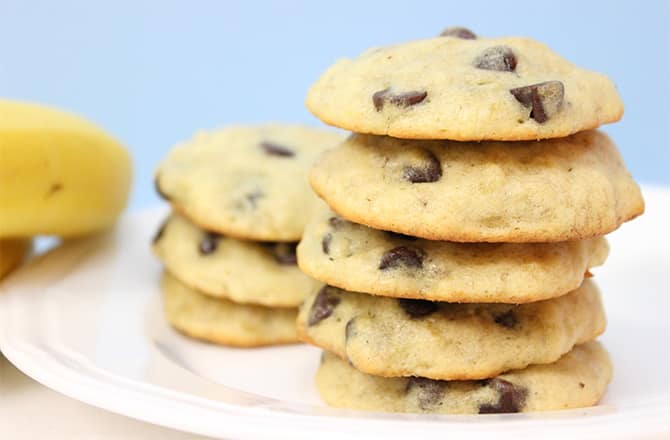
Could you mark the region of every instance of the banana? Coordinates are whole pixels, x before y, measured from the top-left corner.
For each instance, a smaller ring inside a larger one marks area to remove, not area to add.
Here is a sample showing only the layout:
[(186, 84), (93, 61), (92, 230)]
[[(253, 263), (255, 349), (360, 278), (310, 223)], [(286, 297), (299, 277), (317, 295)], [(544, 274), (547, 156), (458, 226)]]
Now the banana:
[(0, 240), (0, 280), (20, 264), (24, 259), (26, 254), (30, 248), (31, 243), (30, 239), (8, 239), (6, 240)]
[(0, 237), (29, 237), (40, 234), (67, 237), (91, 233), (111, 226), (126, 205), (131, 182), (131, 160), (128, 152), (113, 138), (91, 123), (70, 113), (39, 105), (6, 100), (0, 100)]

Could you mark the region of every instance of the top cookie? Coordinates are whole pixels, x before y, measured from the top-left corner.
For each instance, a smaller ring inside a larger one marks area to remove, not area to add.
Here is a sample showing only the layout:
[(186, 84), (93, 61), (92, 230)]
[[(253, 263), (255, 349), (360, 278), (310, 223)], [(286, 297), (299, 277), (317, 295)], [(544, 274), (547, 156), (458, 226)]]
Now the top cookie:
[(232, 126), (216, 131), (197, 133), (193, 140), (176, 146), (158, 168), (155, 180), (157, 192), (172, 203), (174, 208), (202, 228), (238, 238), (263, 241), (298, 241), (308, 218), (317, 201), (309, 187), (307, 177), (309, 167), (323, 150), (334, 146), (344, 139), (339, 133), (300, 126), (272, 125), (255, 126)]
[(623, 105), (614, 84), (604, 75), (579, 68), (561, 57), (543, 44), (531, 39), (518, 37), (465, 39), (452, 36), (443, 36), (437, 38), (415, 41), (366, 51), (356, 59), (344, 59), (331, 66), (311, 88), (305, 102), (310, 111), (325, 123), (356, 132), (410, 139), (493, 140), (531, 140), (561, 137), (619, 120), (623, 113)]

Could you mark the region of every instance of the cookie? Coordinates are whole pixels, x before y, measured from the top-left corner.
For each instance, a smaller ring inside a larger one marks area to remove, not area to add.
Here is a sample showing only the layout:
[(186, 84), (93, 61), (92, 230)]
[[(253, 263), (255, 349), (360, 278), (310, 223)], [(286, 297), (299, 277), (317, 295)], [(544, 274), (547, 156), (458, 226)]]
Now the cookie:
[(308, 224), (298, 249), (298, 260), (301, 270), (322, 282), (348, 290), (386, 296), (453, 302), (481, 302), (526, 303), (559, 296), (578, 288), (589, 268), (603, 264), (608, 254), (608, 245), (603, 237), (568, 242), (546, 243), (461, 243), (442, 241), (433, 241), (377, 230), (347, 221), (324, 208)]
[(601, 399), (611, 378), (612, 366), (608, 354), (598, 342), (591, 342), (577, 346), (554, 363), (530, 366), (524, 369), (508, 372), (491, 379), (474, 381), (439, 381), (417, 377), (409, 378), (387, 378), (368, 375), (357, 370), (345, 361), (330, 353), (324, 353), (321, 364), (316, 375), (316, 385), (323, 399), (331, 406), (372, 411), (451, 414), (474, 414), (532, 412), (586, 407), (594, 405)]
[(604, 75), (579, 68), (549, 49), (546, 45), (527, 38), (468, 38), (440, 37), (367, 50), (357, 58), (340, 60), (326, 71), (310, 89), (306, 101), (307, 108), (325, 123), (355, 132), (390, 136), (407, 139), (449, 139), (463, 141), (498, 140), (534, 140), (563, 137), (607, 123), (619, 120), (623, 113), (623, 105), (614, 84)]
[(175, 329), (191, 337), (219, 344), (240, 347), (252, 347), (283, 344), (297, 342), (295, 330), (296, 309), (280, 308), (271, 308), (253, 305), (244, 305), (220, 298), (214, 298), (199, 292), (183, 284), (168, 272), (164, 272), (161, 282), (165, 314), (168, 321)]
[(17, 239), (0, 239), (0, 280), (22, 263), (31, 246), (31, 239), (15, 238)]
[(273, 125), (232, 126), (216, 131), (198, 133), (191, 141), (179, 145), (171, 151), (156, 172), (155, 183), (158, 193), (172, 204), (174, 208), (204, 229), (243, 239), (265, 241), (298, 241), (311, 210), (317, 203), (307, 183), (308, 169), (320, 152), (339, 143), (344, 137), (338, 133), (299, 126)]
[(208, 295), (225, 298), (237, 303), (262, 305), (270, 307), (298, 307), (308, 293), (314, 290), (320, 283), (301, 272), (296, 264), (295, 242), (282, 242), (278, 243), (245, 241), (201, 230), (182, 216), (174, 213), (162, 226), (153, 243), (154, 254), (160, 259), (168, 270), (182, 282)]
[(464, 242), (550, 242), (576, 240), (609, 233), (622, 223), (642, 213), (645, 207), (640, 191), (626, 168), (616, 147), (603, 132), (587, 131), (565, 138), (534, 142), (495, 142), (469, 143), (445, 141), (414, 141), (367, 135), (354, 135), (338, 147), (323, 154), (311, 172), (311, 186), (337, 213), (348, 220), (375, 228), (436, 240)]
[(366, 373), (385, 377), (418, 376), (436, 379), (479, 379), (492, 377), (506, 370), (524, 368), (531, 364), (542, 364), (554, 362), (574, 346), (594, 339), (605, 330), (606, 320), (598, 290), (589, 279), (579, 289), (561, 297), (520, 305), (498, 304), (461, 304), (409, 299), (395, 299), (345, 291), (331, 286), (325, 286), (310, 296), (300, 309), (297, 322), (299, 338), (348, 359), (358, 369)]

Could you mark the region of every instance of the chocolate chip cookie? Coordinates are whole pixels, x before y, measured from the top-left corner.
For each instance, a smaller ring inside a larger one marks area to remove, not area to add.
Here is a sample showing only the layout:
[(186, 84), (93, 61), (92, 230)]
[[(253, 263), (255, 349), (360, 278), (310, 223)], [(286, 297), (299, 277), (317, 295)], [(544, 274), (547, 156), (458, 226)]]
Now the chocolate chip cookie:
[(317, 202), (307, 183), (307, 171), (319, 153), (338, 144), (344, 138), (340, 133), (299, 126), (275, 125), (232, 126), (219, 130), (199, 133), (190, 141), (176, 146), (158, 168), (155, 178), (156, 190), (180, 212), (204, 229), (243, 239), (266, 241), (299, 241), (308, 215)]
[(183, 284), (166, 271), (161, 280), (165, 314), (168, 321), (175, 329), (191, 337), (219, 344), (240, 347), (253, 347), (297, 342), (295, 330), (296, 309), (284, 308), (270, 308), (261, 306), (240, 304), (221, 298), (213, 298)]
[(495, 142), (467, 143), (463, 142), (402, 140), (384, 136), (354, 135), (338, 147), (323, 154), (311, 171), (311, 183), (314, 190), (343, 218), (375, 228), (429, 239), (463, 242), (551, 242), (577, 240), (607, 233), (643, 212), (644, 205), (639, 188), (626, 168), (616, 147), (604, 133), (597, 131), (585, 131), (569, 137), (538, 142)]
[(417, 377), (405, 378), (388, 378), (372, 376), (359, 371), (345, 361), (330, 353), (324, 353), (316, 378), (316, 385), (323, 399), (331, 406), (374, 411), (455, 414), (481, 414), (543, 411), (585, 407), (596, 404), (601, 398), (612, 376), (612, 367), (608, 354), (598, 342), (591, 342), (577, 346), (554, 363), (530, 366), (524, 369), (507, 372), (491, 379), (472, 381), (451, 381), (435, 380)]
[(261, 242), (245, 241), (202, 230), (178, 214), (174, 214), (163, 224), (152, 245), (154, 253), (171, 273), (184, 283), (211, 296), (226, 298), (237, 303), (262, 305), (270, 307), (297, 307), (304, 299), (306, 295), (320, 284), (300, 271), (296, 263), (295, 242)]
[(608, 254), (608, 245), (603, 237), (566, 242), (548, 243), (461, 243), (427, 240), (405, 235), (377, 230), (345, 220), (327, 209), (322, 209), (308, 224), (298, 249), (300, 270), (325, 283), (349, 290), (393, 297), (400, 297), (452, 302), (484, 302), (525, 303), (559, 296), (578, 288), (589, 268), (603, 264)]
[(325, 123), (356, 132), (410, 139), (448, 139), (464, 141), (497, 140), (534, 140), (563, 137), (619, 120), (623, 113), (623, 105), (615, 86), (606, 76), (577, 67), (554, 52), (545, 45), (529, 38), (464, 38), (454, 31), (448, 35), (368, 50), (355, 59), (342, 59), (328, 69), (309, 90), (306, 102), (308, 109)]
[(337, 354), (365, 373), (388, 377), (418, 376), (436, 379), (479, 379), (491, 377), (508, 370), (522, 368), (532, 364), (552, 363), (576, 345), (594, 339), (605, 330), (606, 321), (598, 290), (589, 279), (578, 289), (561, 297), (521, 305), (499, 304), (462, 304), (410, 299), (395, 299), (345, 291), (331, 286), (325, 286), (311, 295), (300, 308), (297, 322), (299, 338)]

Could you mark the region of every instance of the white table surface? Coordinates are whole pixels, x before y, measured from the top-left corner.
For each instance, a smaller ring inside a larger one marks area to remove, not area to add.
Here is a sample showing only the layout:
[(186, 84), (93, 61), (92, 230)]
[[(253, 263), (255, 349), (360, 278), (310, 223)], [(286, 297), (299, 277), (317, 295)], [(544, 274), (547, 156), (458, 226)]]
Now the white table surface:
[(36, 382), (18, 370), (0, 353), (0, 439), (6, 440), (75, 439), (100, 439), (149, 440), (156, 439), (165, 440), (206, 439), (195, 435), (171, 430), (128, 418), (93, 407), (62, 395)]

